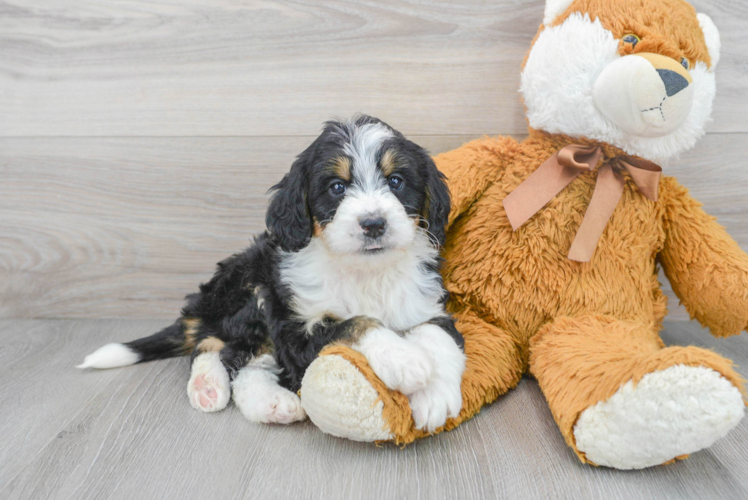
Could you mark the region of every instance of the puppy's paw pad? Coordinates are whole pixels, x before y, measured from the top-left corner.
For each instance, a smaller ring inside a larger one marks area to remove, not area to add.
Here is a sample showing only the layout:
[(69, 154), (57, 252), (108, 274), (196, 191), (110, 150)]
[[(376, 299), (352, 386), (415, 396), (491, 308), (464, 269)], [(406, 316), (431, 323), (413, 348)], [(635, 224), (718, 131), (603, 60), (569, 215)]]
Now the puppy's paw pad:
[(230, 387), (228, 374), (218, 359), (216, 364), (213, 360), (209, 362), (197, 359), (193, 364), (193, 372), (188, 385), (188, 394), (191, 405), (195, 408), (205, 412), (213, 412), (222, 410), (226, 407), (230, 398)]
[(206, 375), (199, 375), (194, 379), (192, 384), (188, 390), (193, 407), (205, 411), (213, 411), (217, 404), (218, 400), (218, 391), (212, 382), (206, 380)]

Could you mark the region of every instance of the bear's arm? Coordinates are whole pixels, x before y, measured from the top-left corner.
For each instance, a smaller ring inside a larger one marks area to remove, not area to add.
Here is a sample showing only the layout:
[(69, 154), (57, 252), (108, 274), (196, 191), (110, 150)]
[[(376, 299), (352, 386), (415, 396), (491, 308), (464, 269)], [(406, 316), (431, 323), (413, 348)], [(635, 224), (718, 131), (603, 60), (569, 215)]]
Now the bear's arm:
[(434, 157), (437, 168), (446, 176), (451, 198), (451, 208), (449, 219), (449, 225), (474, 203), (482, 194), (497, 178), (504, 168), (508, 159), (514, 155), (519, 147), (517, 141), (510, 137), (498, 137), (496, 138), (485, 138), (472, 141), (452, 151), (440, 154)]
[(690, 196), (687, 189), (682, 186), (673, 178), (663, 178), (660, 193), (665, 211), (664, 218), (665, 242), (659, 259), (675, 292), (691, 315), (716, 336), (724, 337), (737, 334), (748, 328), (748, 256), (719, 224), (701, 208), (701, 204)]

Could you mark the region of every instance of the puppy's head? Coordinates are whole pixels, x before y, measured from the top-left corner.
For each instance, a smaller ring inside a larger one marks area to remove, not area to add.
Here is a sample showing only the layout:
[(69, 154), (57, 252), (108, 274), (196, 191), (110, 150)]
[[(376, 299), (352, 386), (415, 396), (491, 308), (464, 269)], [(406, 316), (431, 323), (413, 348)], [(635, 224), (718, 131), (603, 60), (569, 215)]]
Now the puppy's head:
[(266, 217), (267, 228), (285, 251), (295, 252), (307, 246), (313, 238), (319, 238), (331, 252), (343, 255), (375, 255), (409, 247), (420, 233), (427, 234), (435, 246), (443, 245), (446, 221), (449, 211), (449, 194), (443, 178), (426, 151), (380, 120), (367, 116), (360, 116), (348, 121), (328, 121), (321, 135), (297, 158), (290, 171), (276, 186)]

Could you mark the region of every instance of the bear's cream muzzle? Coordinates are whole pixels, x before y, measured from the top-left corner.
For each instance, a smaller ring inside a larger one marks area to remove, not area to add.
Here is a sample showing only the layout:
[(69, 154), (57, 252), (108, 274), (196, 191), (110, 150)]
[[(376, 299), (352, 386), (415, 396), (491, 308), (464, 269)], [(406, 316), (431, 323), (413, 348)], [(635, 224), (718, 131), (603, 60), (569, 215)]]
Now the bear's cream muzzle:
[(639, 53), (622, 57), (604, 68), (593, 86), (593, 98), (596, 108), (606, 117), (628, 134), (643, 137), (659, 137), (672, 133), (682, 125), (690, 112), (693, 101), (693, 81), (690, 74), (680, 63), (669, 57), (651, 53)]

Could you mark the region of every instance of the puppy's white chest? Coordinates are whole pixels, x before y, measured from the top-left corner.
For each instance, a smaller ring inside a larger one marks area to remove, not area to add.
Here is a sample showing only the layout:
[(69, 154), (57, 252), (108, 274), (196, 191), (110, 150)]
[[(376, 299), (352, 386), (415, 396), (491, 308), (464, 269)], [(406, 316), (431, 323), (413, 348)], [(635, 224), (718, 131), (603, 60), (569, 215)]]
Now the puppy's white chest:
[[(293, 295), (292, 303), (297, 315), (306, 322), (315, 322), (329, 314), (345, 319), (361, 315), (378, 319), (387, 327), (396, 331), (404, 331), (425, 322), (434, 317), (445, 314), (440, 301), (443, 291), (438, 274), (419, 265), (419, 261), (406, 254), (401, 261), (394, 261), (391, 266), (363, 266), (359, 268), (335, 265), (322, 259), (317, 255), (312, 258), (295, 258), (282, 268), (282, 279), (290, 288)], [(316, 253), (313, 248), (307, 254)]]

